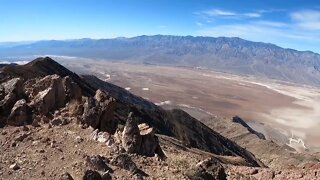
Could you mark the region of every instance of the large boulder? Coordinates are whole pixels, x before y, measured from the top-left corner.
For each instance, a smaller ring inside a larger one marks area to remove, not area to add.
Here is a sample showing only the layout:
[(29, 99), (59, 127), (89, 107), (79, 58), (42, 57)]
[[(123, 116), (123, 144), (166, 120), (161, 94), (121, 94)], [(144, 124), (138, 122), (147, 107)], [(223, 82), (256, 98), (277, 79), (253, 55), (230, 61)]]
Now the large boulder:
[(224, 168), (221, 163), (217, 159), (213, 158), (210, 158), (199, 163), (194, 167), (189, 170), (186, 175), (187, 175), (189, 179), (194, 180), (206, 180), (210, 179), (215, 180), (222, 180), (226, 179), (226, 174)]
[(133, 116), (131, 111), (129, 115), (122, 133), (122, 137), (121, 142), (122, 142), (122, 146), (128, 154), (129, 153), (136, 153), (142, 155), (149, 156), (153, 156), (157, 154), (160, 158), (164, 158), (165, 156), (159, 144), (159, 142), (158, 138), (155, 134), (155, 131), (153, 127), (151, 127), (145, 123), (139, 124), (139, 126), (136, 120)]
[(157, 151), (161, 151), (161, 149), (159, 145), (159, 141), (157, 137), (156, 135), (155, 137), (155, 132), (154, 128), (147, 125), (148, 124), (142, 123), (144, 124), (139, 124), (138, 126), (142, 140), (140, 141), (142, 142), (140, 147), (139, 154), (142, 154), (148, 156), (153, 156), (158, 153), (157, 152)]
[(57, 75), (48, 75), (42, 79), (34, 85), (32, 90), (29, 95), (29, 97), (33, 99), (32, 100), (30, 104), (30, 106), (34, 107), (39, 112), (43, 114), (47, 114), (48, 112), (53, 111), (65, 106), (66, 101), (66, 97), (64, 88), (61, 77)]
[(1, 84), (0, 87), (1, 94), (0, 98), (0, 115), (3, 116), (8, 115), (11, 111), (12, 107), (13, 107), (17, 100), (23, 98), (23, 93), (22, 80), (19, 78), (15, 78)]
[(132, 116), (132, 112), (130, 112), (123, 131), (122, 134), (122, 145), (126, 152), (131, 153), (139, 153), (141, 145), (142, 137), (141, 137), (137, 122), (135, 118), (133, 117)]
[(15, 78), (10, 80), (9, 80), (0, 84), (0, 127), (2, 127), (6, 125), (7, 118), (10, 113), (12, 108), (18, 99), (24, 98), (24, 96), (22, 84), (22, 80), (19, 78)]
[(9, 125), (16, 126), (20, 126), (22, 125), (29, 124), (31, 120), (32, 115), (31, 112), (30, 107), (27, 105), (26, 100), (22, 99), (17, 101), (12, 109), (10, 114), (7, 120), (7, 124)]

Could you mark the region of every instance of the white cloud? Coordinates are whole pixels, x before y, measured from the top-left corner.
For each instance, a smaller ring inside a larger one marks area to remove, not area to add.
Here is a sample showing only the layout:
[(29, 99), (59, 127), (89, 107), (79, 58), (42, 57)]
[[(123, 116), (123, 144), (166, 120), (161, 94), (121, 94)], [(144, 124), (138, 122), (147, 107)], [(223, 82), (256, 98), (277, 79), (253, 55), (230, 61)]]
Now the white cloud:
[(210, 9), (212, 10), (203, 11), (202, 13), (209, 16), (236, 16), (237, 14), (235, 13), (230, 11), (226, 11), (218, 9)]
[(204, 24), (200, 22), (196, 22), (196, 25), (200, 27), (202, 27)]
[(308, 31), (301, 31), (301, 29), (296, 27), (295, 25), (269, 21), (255, 21), (257, 22), (239, 23), (233, 24), (217, 25), (213, 27), (202, 28), (196, 32), (196, 35), (201, 36), (210, 36), (217, 37), (221, 36), (230, 37), (238, 37), (252, 41), (267, 42), (273, 43), (283, 47), (296, 49), (301, 50), (312, 50), (320, 53), (320, 48), (316, 45), (320, 43), (320, 32)]
[(218, 17), (216, 16), (225, 17), (236, 17), (241, 18), (245, 17), (250, 18), (258, 18), (262, 16), (262, 13), (258, 12), (249, 12), (241, 13), (230, 11), (218, 9), (209, 9), (211, 10), (207, 10), (196, 13), (195, 14), (199, 15), (203, 15), (209, 17)]
[(292, 21), (302, 28), (306, 29), (307, 30), (320, 30), (320, 11), (310, 10), (305, 10), (301, 11), (297, 11), (290, 14)]
[(289, 26), (289, 24), (281, 22), (273, 21), (268, 21), (262, 20), (260, 21), (255, 21), (255, 24), (268, 26), (275, 27), (284, 27)]
[(244, 13), (243, 15), (248, 17), (257, 18), (261, 17), (263, 15), (259, 13)]

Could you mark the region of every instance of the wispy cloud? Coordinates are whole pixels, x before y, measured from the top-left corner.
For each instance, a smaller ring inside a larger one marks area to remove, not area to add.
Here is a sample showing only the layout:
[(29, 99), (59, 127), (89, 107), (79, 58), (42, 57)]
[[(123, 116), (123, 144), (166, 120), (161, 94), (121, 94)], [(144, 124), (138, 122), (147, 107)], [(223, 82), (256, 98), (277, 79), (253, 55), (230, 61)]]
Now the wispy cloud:
[(291, 13), (290, 16), (293, 22), (295, 23), (302, 28), (309, 30), (320, 30), (320, 11), (310, 10), (301, 10), (303, 11), (299, 11)]
[[(303, 10), (290, 12), (287, 10), (258, 10), (252, 13), (248, 12), (242, 13), (231, 11), (220, 11), (216, 10), (202, 11), (202, 16), (205, 12), (204, 21), (197, 21), (204, 24), (203, 26), (199, 26), (196, 35), (203, 36), (212, 36), (216, 37), (220, 36), (235, 37), (239, 37), (250, 40), (255, 41), (270, 42), (284, 47), (300, 49), (301, 50), (312, 50), (320, 53), (320, 47), (317, 46), (320, 44), (320, 11), (316, 10)], [(268, 16), (263, 14), (267, 13), (273, 12), (278, 16), (284, 16), (279, 21), (275, 21), (274, 16)], [(224, 18), (232, 18), (231, 22), (224, 20)], [(211, 23), (207, 23), (207, 21), (212, 19), (215, 20)], [(220, 22), (219, 18), (222, 19)]]
[(195, 14), (209, 17), (230, 17), (235, 18), (235, 17), (239, 18), (243, 17), (252, 18), (257, 18), (261, 17), (263, 13), (261, 12), (243, 12), (243, 13), (226, 10), (218, 9), (211, 9), (209, 10), (205, 10), (200, 12), (196, 12)]
[(273, 21), (259, 20), (261, 21), (255, 21), (254, 24), (259, 25), (265, 26), (276, 27), (280, 28), (281, 27), (285, 27), (290, 25), (288, 23)]
[(202, 27), (204, 24), (200, 22), (196, 22), (196, 25), (200, 27)]
[(209, 16), (233, 16), (237, 15), (235, 12), (222, 10), (218, 9), (213, 9), (204, 11), (200, 12), (202, 13)]

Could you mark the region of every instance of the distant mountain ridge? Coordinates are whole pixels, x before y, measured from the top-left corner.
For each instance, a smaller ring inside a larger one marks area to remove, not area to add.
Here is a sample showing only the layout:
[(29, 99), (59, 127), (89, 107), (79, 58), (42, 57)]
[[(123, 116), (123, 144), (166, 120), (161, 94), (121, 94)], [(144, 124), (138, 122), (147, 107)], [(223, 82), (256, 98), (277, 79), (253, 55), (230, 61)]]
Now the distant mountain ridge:
[(130, 38), (100, 39), (84, 39), (60, 41), (59, 40), (45, 41), (40, 41), (29, 44), (18, 45), (13, 47), (0, 47), (0, 57), (13, 56), (24, 56), (46, 54), (92, 58), (96, 58), (117, 61), (123, 61), (133, 63), (141, 63), (165, 65), (207, 68), (241, 74), (250, 75), (312, 85), (320, 86), (320, 55), (310, 51), (300, 51), (282, 48), (273, 44), (247, 41), (236, 37), (229, 38), (225, 37), (204, 37), (182, 36), (154, 35), (156, 36), (141, 36)]

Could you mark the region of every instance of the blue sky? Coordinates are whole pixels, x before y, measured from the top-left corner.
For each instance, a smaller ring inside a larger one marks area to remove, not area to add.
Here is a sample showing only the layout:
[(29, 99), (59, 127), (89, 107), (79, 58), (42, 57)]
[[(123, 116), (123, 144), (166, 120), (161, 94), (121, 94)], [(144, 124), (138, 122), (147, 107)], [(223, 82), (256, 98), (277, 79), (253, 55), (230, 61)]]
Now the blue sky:
[(311, 50), (320, 53), (320, 3), (314, 0), (219, 0), (0, 0), (0, 42), (13, 41), (22, 41), (52, 39), (102, 38), (110, 38), (122, 36), (129, 37), (140, 35), (166, 34), (171, 35), (216, 36), (239, 37), (250, 40), (274, 43), (280, 46), (302, 50)]

